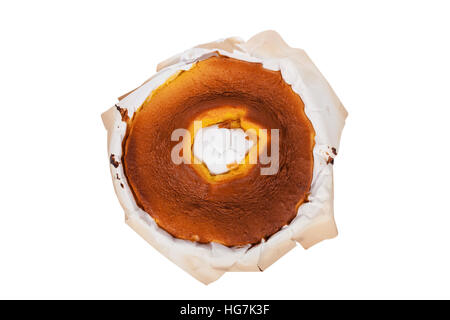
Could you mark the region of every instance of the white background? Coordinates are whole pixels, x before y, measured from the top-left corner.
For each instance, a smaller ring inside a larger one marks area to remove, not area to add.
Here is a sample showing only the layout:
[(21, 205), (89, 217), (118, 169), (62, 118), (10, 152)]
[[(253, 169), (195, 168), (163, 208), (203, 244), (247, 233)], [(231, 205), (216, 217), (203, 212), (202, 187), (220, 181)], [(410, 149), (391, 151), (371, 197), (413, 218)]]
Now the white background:
[[(2, 1), (0, 5), (1, 178), (0, 209), (0, 298), (254, 298), (450, 298), (450, 212), (449, 208), (450, 46), (450, 9), (448, 1), (198, 1), (110, 1)], [(340, 234), (336, 239), (325, 241), (305, 251), (299, 246), (262, 273), (230, 273), (208, 286), (203, 285), (158, 253), (125, 224), (123, 212), (113, 192), (106, 149), (106, 134), (99, 115), (116, 102), (116, 97), (136, 87), (153, 74), (157, 63), (194, 45), (230, 36), (248, 37), (267, 29), (277, 30), (290, 45), (304, 48), (331, 84), (349, 112), (339, 155), (335, 163), (335, 214)]]

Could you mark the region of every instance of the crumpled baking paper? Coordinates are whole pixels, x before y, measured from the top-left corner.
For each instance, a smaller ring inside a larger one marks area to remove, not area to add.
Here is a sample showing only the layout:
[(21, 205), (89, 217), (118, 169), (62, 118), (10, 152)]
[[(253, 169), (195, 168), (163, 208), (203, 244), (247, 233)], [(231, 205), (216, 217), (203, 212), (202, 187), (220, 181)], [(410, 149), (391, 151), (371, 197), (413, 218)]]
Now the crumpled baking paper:
[[(263, 271), (289, 251), (294, 248), (297, 241), (306, 249), (323, 240), (335, 237), (337, 233), (333, 210), (333, 160), (339, 150), (339, 144), (347, 113), (345, 109), (323, 76), (303, 50), (289, 47), (275, 31), (266, 31), (256, 35), (246, 42), (238, 38), (229, 38), (197, 46), (172, 57), (158, 64), (156, 74), (135, 90), (119, 98), (118, 103), (101, 115), (108, 134), (108, 157), (111, 161), (110, 168), (116, 194), (125, 212), (125, 222), (162, 254), (201, 282), (207, 284), (216, 280), (228, 271)], [(151, 216), (138, 207), (125, 177), (121, 161), (122, 153), (122, 143), (126, 130), (126, 123), (122, 121), (120, 109), (127, 111), (130, 118), (152, 92), (180, 70), (189, 70), (196, 62), (218, 54), (250, 62), (261, 63), (265, 69), (280, 70), (283, 78), (302, 99), (305, 106), (305, 112), (316, 132), (313, 154), (314, 160), (313, 178), (308, 202), (301, 205), (296, 216), (291, 223), (269, 238), (257, 245), (230, 248), (216, 243), (203, 244), (175, 238), (158, 226)]]

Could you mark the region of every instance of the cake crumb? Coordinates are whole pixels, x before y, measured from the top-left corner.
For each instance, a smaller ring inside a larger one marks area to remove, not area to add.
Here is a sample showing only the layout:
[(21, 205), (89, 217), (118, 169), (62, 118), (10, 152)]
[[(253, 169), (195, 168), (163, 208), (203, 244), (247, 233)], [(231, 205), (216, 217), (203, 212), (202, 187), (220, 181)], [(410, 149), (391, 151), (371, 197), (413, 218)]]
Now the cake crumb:
[(332, 164), (333, 166), (334, 162), (334, 158), (333, 158), (330, 156), (329, 155), (327, 162), (327, 164)]
[(122, 108), (116, 104), (115, 106), (117, 110), (118, 110), (121, 115), (122, 121), (127, 122), (129, 120), (128, 111), (126, 108)]
[(115, 158), (114, 154), (111, 154), (110, 159), (111, 166), (112, 164), (116, 169), (119, 165), (119, 163)]

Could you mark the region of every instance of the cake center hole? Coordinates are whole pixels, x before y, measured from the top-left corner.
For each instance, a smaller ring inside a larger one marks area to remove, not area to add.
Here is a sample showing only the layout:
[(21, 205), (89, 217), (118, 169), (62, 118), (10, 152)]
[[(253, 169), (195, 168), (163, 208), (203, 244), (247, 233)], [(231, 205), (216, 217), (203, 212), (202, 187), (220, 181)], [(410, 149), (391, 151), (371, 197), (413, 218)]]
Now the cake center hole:
[(226, 125), (218, 124), (202, 128), (198, 130), (194, 138), (193, 151), (195, 157), (204, 163), (212, 175), (217, 175), (226, 173), (236, 168), (242, 163), (253, 144), (252, 139), (246, 134), (242, 128), (236, 128), (228, 123)]

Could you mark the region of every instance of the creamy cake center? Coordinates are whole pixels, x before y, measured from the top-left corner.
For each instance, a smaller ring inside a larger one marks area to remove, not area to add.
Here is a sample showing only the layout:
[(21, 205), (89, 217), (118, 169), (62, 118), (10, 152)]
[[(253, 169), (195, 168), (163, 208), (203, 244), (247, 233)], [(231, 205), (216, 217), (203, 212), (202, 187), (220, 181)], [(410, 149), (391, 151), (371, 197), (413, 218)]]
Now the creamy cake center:
[(226, 128), (220, 128), (218, 124), (198, 129), (194, 139), (193, 152), (195, 157), (204, 163), (212, 175), (217, 175), (226, 173), (239, 165), (245, 159), (246, 155), (253, 146), (253, 142), (242, 128), (234, 128), (230, 129)]

